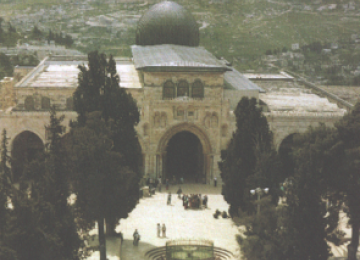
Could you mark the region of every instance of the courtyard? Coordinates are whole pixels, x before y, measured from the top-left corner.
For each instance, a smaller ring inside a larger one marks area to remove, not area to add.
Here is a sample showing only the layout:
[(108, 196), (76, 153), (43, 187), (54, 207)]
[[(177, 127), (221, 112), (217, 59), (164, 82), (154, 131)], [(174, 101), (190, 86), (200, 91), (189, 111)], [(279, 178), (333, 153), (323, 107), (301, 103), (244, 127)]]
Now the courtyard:
[[(150, 250), (159, 247), (165, 246), (166, 241), (176, 239), (205, 239), (214, 241), (214, 246), (223, 248), (229, 251), (234, 255), (234, 259), (239, 259), (240, 252), (235, 237), (239, 232), (238, 227), (234, 224), (230, 218), (223, 219), (221, 216), (216, 220), (213, 216), (214, 210), (227, 211), (229, 206), (224, 200), (221, 194), (221, 187), (216, 187), (200, 184), (185, 184), (180, 186), (185, 194), (196, 194), (209, 195), (208, 208), (199, 210), (195, 209), (191, 209), (185, 210), (182, 205), (182, 200), (178, 198), (176, 192), (179, 186), (172, 185), (169, 190), (172, 194), (171, 206), (166, 204), (167, 196), (167, 192), (163, 184), (162, 192), (157, 192), (151, 197), (141, 199), (139, 203), (136, 207), (129, 215), (128, 219), (122, 219), (116, 230), (122, 233), (124, 240), (120, 249), (120, 239), (116, 238), (107, 238), (107, 256), (109, 260), (139, 260), (146, 259), (145, 253)], [(166, 237), (157, 237), (157, 233), (156, 229), (157, 223), (166, 224)], [(133, 246), (133, 233), (136, 228), (140, 232), (141, 239), (138, 246)], [(88, 260), (100, 259), (97, 251)]]

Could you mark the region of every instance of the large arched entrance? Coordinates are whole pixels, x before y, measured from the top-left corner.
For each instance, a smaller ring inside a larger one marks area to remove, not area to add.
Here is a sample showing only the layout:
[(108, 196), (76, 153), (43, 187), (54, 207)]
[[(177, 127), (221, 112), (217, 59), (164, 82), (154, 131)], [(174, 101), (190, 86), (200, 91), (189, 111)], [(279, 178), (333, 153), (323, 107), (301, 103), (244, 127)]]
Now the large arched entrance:
[(182, 123), (167, 130), (159, 141), (156, 158), (156, 176), (161, 176), (163, 180), (170, 179), (174, 176), (178, 179), (182, 176), (186, 182), (190, 182), (209, 183), (212, 176), (213, 155), (210, 141), (205, 131), (200, 127), (192, 123)]
[(37, 158), (37, 156), (40, 152), (44, 151), (44, 145), (41, 139), (37, 135), (32, 132), (28, 131), (24, 131), (16, 136), (12, 143), (11, 156), (12, 159), (11, 164), (13, 177), (15, 181), (18, 181), (22, 174), (25, 168), (26, 164), (32, 161)]
[(167, 178), (172, 179), (174, 175), (177, 180), (182, 176), (186, 182), (204, 182), (205, 179), (203, 167), (203, 161), (204, 159), (202, 146), (198, 137), (192, 133), (187, 131), (183, 131), (176, 134), (169, 140), (166, 151), (166, 168)]

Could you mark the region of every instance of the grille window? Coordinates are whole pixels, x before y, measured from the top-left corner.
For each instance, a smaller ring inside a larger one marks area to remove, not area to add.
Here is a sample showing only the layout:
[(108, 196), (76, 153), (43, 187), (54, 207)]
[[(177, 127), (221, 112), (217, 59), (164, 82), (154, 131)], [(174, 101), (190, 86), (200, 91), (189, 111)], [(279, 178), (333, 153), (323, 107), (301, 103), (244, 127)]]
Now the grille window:
[(189, 96), (189, 86), (187, 82), (186, 81), (183, 81), (179, 82), (177, 90), (177, 95), (178, 97), (185, 96)]
[(173, 82), (169, 81), (168, 81), (164, 84), (163, 93), (163, 97), (167, 99), (170, 99), (174, 97), (174, 88), (175, 90)]
[(203, 98), (204, 96), (204, 89), (203, 84), (199, 81), (195, 81), (192, 87), (192, 97), (197, 98)]

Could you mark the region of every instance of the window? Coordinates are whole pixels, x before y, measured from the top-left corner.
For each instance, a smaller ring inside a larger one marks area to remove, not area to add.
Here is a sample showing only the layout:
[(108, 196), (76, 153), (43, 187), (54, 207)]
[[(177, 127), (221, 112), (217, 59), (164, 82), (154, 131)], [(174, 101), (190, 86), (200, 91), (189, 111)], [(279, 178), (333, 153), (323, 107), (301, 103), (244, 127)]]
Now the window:
[(162, 128), (166, 127), (167, 121), (167, 116), (165, 112), (162, 112), (161, 114), (160, 125)]
[(203, 98), (204, 96), (204, 88), (202, 83), (200, 83), (202, 82), (198, 80), (194, 82), (192, 86), (192, 97), (195, 98)]
[(184, 115), (184, 109), (182, 107), (178, 107), (177, 110), (177, 116), (179, 117), (183, 117)]
[(159, 112), (155, 112), (154, 122), (154, 126), (157, 128), (160, 127), (160, 113)]
[(188, 117), (194, 117), (195, 113), (195, 111), (193, 110), (195, 110), (193, 106), (189, 106), (187, 110)]
[(50, 98), (46, 97), (42, 97), (41, 100), (41, 107), (42, 109), (46, 109), (49, 110), (50, 108)]
[(211, 118), (211, 127), (214, 128), (218, 126), (218, 118), (216, 113), (214, 112)]
[(30, 110), (30, 111), (35, 109), (34, 100), (35, 99), (31, 96), (27, 96), (24, 103), (25, 109), (26, 110)]
[(178, 85), (177, 91), (177, 95), (178, 97), (185, 96), (189, 96), (189, 84), (185, 81), (180, 81)]
[(166, 81), (168, 82), (165, 82), (163, 90), (163, 98), (166, 99), (171, 99), (173, 98), (175, 93), (174, 92), (175, 88), (174, 87), (174, 83), (170, 81)]

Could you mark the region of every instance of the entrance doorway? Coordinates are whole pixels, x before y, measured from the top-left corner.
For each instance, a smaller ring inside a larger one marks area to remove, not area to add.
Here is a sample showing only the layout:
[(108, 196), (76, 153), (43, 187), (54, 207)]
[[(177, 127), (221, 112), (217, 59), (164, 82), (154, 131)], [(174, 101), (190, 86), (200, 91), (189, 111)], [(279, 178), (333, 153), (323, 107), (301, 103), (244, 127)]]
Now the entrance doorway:
[(177, 181), (182, 177), (184, 178), (185, 182), (205, 182), (204, 157), (202, 145), (198, 137), (194, 134), (185, 130), (174, 135), (169, 141), (166, 150), (166, 179), (172, 180), (174, 175)]

